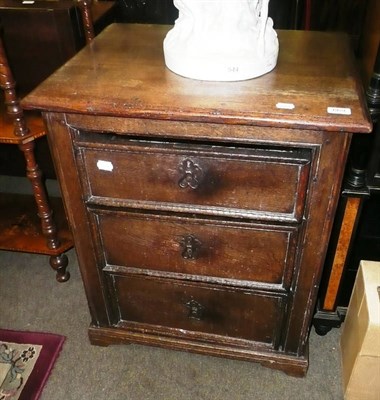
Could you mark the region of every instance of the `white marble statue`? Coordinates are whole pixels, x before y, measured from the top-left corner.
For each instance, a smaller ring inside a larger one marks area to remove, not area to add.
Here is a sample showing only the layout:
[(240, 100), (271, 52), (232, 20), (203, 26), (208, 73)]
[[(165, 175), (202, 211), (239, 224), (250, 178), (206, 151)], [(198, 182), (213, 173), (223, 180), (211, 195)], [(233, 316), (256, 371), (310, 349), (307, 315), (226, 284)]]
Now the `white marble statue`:
[(166, 66), (175, 73), (190, 78), (202, 80), (231, 81), (250, 79), (271, 71), (276, 65), (278, 53), (278, 41), (272, 19), (268, 17), (268, 8), (269, 0), (174, 0), (174, 5), (179, 9), (179, 16), (172, 30), (169, 31), (164, 41), (164, 53)]

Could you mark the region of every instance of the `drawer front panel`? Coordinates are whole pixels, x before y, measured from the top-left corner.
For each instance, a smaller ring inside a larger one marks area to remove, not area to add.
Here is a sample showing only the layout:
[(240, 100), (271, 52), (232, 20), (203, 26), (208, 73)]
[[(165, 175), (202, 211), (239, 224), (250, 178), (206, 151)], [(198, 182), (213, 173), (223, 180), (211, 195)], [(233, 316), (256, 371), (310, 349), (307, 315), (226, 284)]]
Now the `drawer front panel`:
[(288, 288), (290, 284), (296, 245), (297, 232), (294, 227), (278, 227), (266, 225), (225, 222), (206, 219), (162, 216), (122, 212), (105, 212), (97, 211), (96, 221), (106, 265), (121, 266), (142, 270), (165, 271), (173, 273), (227, 279), (253, 281), (275, 285), (279, 288)]
[(252, 293), (224, 288), (197, 285), (193, 285), (189, 283), (131, 276), (113, 275), (111, 280), (117, 302), (115, 302), (116, 314), (120, 316), (121, 321), (127, 321), (158, 326), (163, 326), (180, 330), (192, 331), (243, 339), (260, 342), (275, 347), (281, 327), (285, 303), (285, 298), (273, 295)]
[(85, 147), (81, 149), (84, 176), (83, 181), (89, 196), (112, 199), (128, 199), (132, 207), (135, 202), (150, 202), (155, 209), (158, 203), (165, 203), (168, 207), (174, 205), (195, 208), (218, 209), (220, 213), (231, 213), (241, 210), (249, 214), (269, 215), (269, 218), (282, 218), (299, 221), (303, 213), (309, 173), (309, 161), (305, 159), (306, 154), (295, 151), (286, 151), (239, 149), (221, 150), (212, 146), (181, 149), (172, 145), (162, 146), (135, 146), (101, 149)]

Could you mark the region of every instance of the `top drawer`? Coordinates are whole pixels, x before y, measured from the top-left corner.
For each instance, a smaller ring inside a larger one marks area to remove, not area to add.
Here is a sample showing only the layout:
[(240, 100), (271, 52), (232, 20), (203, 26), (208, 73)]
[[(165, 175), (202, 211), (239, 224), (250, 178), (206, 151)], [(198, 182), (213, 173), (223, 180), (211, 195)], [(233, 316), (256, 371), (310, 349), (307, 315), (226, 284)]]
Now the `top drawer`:
[(234, 147), (190, 144), (167, 142), (151, 142), (127, 139), (104, 134), (79, 134), (76, 141), (82, 180), (88, 200), (94, 203), (163, 210), (219, 214), (223, 215), (294, 221), (299, 221), (302, 217), (307, 189), (310, 165), (311, 153), (308, 149), (249, 147)]

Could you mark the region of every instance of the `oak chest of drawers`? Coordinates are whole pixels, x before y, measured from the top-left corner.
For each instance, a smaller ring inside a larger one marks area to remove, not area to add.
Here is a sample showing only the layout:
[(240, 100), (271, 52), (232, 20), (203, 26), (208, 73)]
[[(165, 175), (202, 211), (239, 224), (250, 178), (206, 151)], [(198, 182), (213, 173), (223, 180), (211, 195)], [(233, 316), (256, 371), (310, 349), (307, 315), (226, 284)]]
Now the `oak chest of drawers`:
[(297, 375), (305, 375), (308, 364), (307, 339), (322, 267), (352, 133), (370, 132), (370, 125), (358, 86), (346, 38), (340, 35), (305, 32), (279, 32), (280, 56), (277, 68), (273, 72), (255, 80), (228, 83), (195, 81), (179, 77), (165, 69), (161, 43), (169, 27), (161, 26), (115, 24), (110, 26), (91, 44), (65, 65), (24, 100), (24, 106), (43, 110), (49, 131), (48, 135), (76, 245), (76, 249), (92, 318), (89, 334), (92, 343), (101, 345), (134, 342), (254, 361)]

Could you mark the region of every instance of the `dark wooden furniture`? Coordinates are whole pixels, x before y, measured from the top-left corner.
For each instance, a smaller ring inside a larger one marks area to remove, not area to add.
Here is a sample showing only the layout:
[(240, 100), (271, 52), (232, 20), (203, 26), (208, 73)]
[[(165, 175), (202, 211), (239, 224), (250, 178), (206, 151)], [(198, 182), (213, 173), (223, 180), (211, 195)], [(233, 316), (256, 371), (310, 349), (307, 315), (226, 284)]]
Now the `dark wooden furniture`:
[[(83, 47), (86, 41), (85, 26), (82, 22), (82, 14), (80, 6), (84, 1), (62, 0), (56, 1), (42, 0), (26, 3), (20, 0), (0, 0), (0, 20), (3, 30), (3, 39), (7, 52), (9, 63), (16, 81), (19, 95), (22, 96), (30, 91), (50, 75)], [(114, 19), (113, 11), (115, 3), (111, 1), (93, 1), (87, 6), (91, 13), (93, 22), (91, 26), (98, 33)]]
[(334, 224), (333, 231), (329, 245), (318, 301), (318, 305), (314, 319), (314, 325), (318, 333), (322, 335), (327, 333), (334, 327), (339, 327), (344, 320), (360, 261), (367, 260), (380, 261), (380, 127), (378, 122), (380, 107), (380, 55), (379, 51), (380, 41), (380, 3), (376, 0), (370, 0), (366, 2), (367, 7), (364, 28), (361, 34), (357, 52), (357, 61), (360, 67), (362, 82), (367, 90), (366, 97), (374, 127), (371, 135), (355, 135), (352, 142), (343, 185)]
[(354, 47), (357, 50), (359, 46), (361, 36), (364, 29), (366, 15), (368, 4), (371, 0), (303, 0), (304, 4), (308, 2), (309, 13), (308, 20), (308, 28), (312, 30), (325, 31), (336, 31), (349, 33)]
[(174, 5), (172, 0), (116, 0), (117, 8), (116, 19), (118, 22), (141, 23), (168, 24), (173, 24), (178, 15), (178, 10)]
[(369, 132), (371, 127), (361, 95), (346, 35), (293, 31), (279, 31), (280, 55), (278, 65), (273, 72), (254, 80), (227, 83), (196, 81), (178, 76), (166, 69), (163, 61), (162, 42), (169, 27), (140, 25), (114, 24), (107, 28), (87, 47), (23, 100), (26, 107), (43, 111), (64, 199), (68, 212), (92, 318), (89, 334), (91, 343), (101, 345), (135, 342), (253, 361), (302, 377), (308, 368), (308, 335), (324, 259), (352, 132)]
[(306, 0), (270, 0), (269, 5), (269, 15), (273, 20), (275, 29), (302, 29), (305, 24), (305, 4)]
[[(25, 114), (21, 107), (15, 90), (16, 84), (5, 51), (2, 39), (0, 36), (0, 86), (4, 93), (4, 103), (0, 111), (0, 143), (8, 145), (17, 145), (25, 158), (26, 174), (32, 184), (33, 196), (2, 193), (0, 197), (0, 207), (2, 211), (0, 221), (0, 249), (46, 254), (50, 256), (50, 265), (57, 272), (56, 277), (58, 281), (63, 282), (69, 280), (69, 274), (67, 270), (68, 260), (64, 253), (73, 246), (72, 236), (68, 226), (62, 204), (59, 198), (50, 203), (41, 170), (37, 164), (34, 151), (36, 140), (44, 136), (46, 132), (41, 116), (37, 113), (31, 113)], [(89, 43), (94, 37), (90, 12), (88, 8), (89, 4), (86, 0), (81, 6), (87, 42)]]
[[(20, 0), (0, 0), (0, 23), (3, 27), (3, 38), (8, 59), (14, 78), (17, 83), (17, 92), (20, 98), (28, 93), (63, 64), (85, 45), (85, 26), (82, 22), (82, 14), (80, 9), (81, 1), (67, 0), (52, 1), (46, 0), (40, 0), (30, 3), (24, 3)], [(0, 143), (0, 175), (15, 176), (25, 176), (25, 163), (22, 155), (15, 146), (7, 146)], [(91, 12), (95, 34), (99, 33), (105, 26), (114, 21), (115, 15), (115, 1), (92, 1), (88, 8)], [(41, 138), (35, 145), (35, 156), (42, 171), (47, 179), (57, 179), (47, 143), (46, 138)]]
[[(117, 8), (116, 19), (118, 22), (139, 23), (169, 24), (173, 24), (178, 16), (178, 10), (174, 5), (172, 0), (117, 0)], [(304, 11), (304, 0), (270, 0), (269, 7), (269, 14), (274, 21), (274, 25), (276, 29), (295, 29), (299, 28), (303, 25)]]
[(380, 47), (379, 47), (374, 68), (374, 72), (367, 93), (367, 100), (370, 113), (374, 126), (372, 134), (364, 141), (359, 137), (355, 137), (351, 148), (343, 187), (334, 224), (333, 234), (329, 245), (329, 249), (324, 276), (319, 297), (318, 308), (314, 318), (314, 324), (317, 332), (323, 336), (334, 327), (339, 327), (344, 320), (360, 261), (364, 259), (367, 260), (380, 261), (380, 210), (379, 205), (380, 183), (380, 127), (379, 123), (380, 109)]

